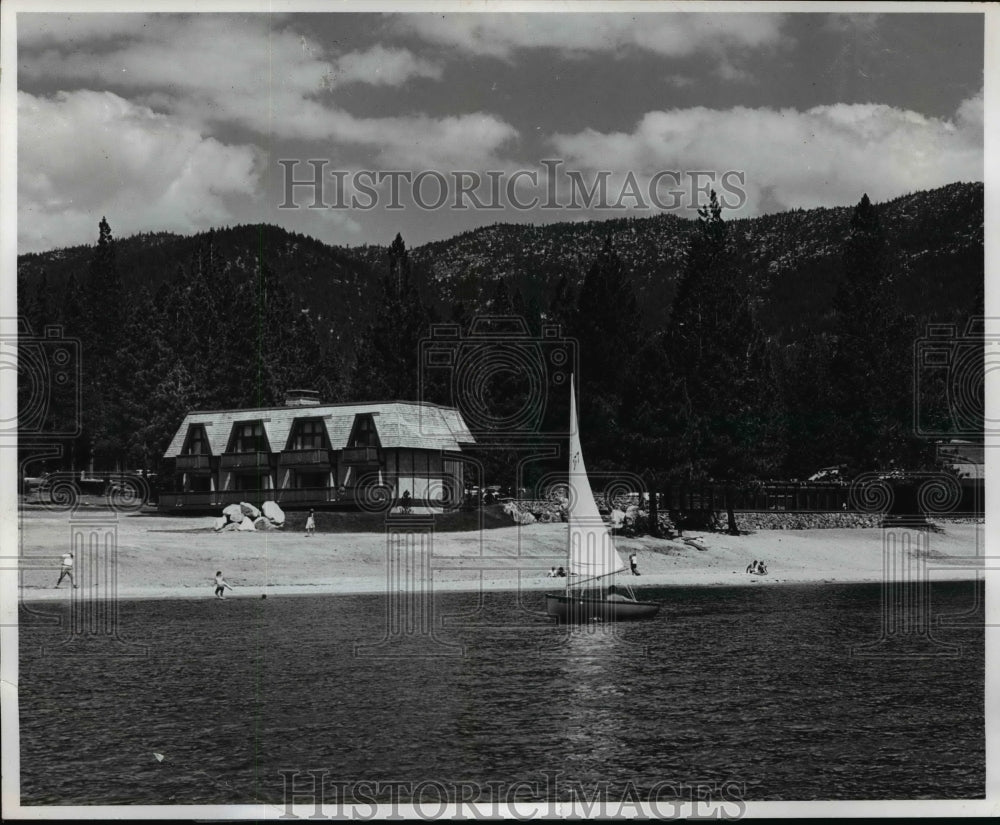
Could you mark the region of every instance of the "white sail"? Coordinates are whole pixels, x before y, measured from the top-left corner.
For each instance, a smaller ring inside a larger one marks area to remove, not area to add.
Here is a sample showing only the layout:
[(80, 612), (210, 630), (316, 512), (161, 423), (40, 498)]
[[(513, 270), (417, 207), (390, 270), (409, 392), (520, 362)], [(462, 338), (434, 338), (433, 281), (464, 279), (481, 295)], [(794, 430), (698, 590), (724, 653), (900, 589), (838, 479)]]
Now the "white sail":
[(569, 585), (584, 579), (604, 576), (627, 569), (600, 514), (591, 489), (582, 454), (576, 408), (575, 393), (571, 377), (569, 461), (569, 503), (568, 510), (569, 532)]

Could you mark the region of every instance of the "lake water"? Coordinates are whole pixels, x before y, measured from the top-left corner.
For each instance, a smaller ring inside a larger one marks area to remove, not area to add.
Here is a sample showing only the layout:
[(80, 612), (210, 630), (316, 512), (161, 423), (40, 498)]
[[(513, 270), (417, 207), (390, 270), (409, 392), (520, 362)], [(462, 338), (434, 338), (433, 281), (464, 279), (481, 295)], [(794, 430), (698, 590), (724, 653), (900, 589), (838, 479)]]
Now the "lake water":
[[(750, 800), (983, 798), (985, 778), (983, 585), (941, 583), (932, 587), (933, 637), (908, 646), (909, 658), (852, 655), (852, 648), (880, 637), (882, 589), (877, 585), (647, 588), (641, 596), (666, 603), (654, 622), (566, 629), (526, 611), (542, 609), (542, 593), (441, 594), (433, 601), (437, 616), (448, 616), (435, 641), (378, 645), (388, 628), (385, 596), (319, 596), (124, 602), (117, 624), (124, 644), (145, 646), (145, 655), (75, 654), (67, 639), (68, 606), (40, 605), (22, 613), (20, 683), (21, 788), (23, 804), (195, 804), (282, 803), (287, 772), (326, 771), (327, 781), (368, 781), (357, 794), (385, 798), (380, 783), (405, 782), (394, 791), (405, 799), (417, 782), (492, 783), (497, 795), (519, 781), (518, 799), (567, 797), (573, 787), (588, 789), (607, 781), (608, 795), (704, 785)], [(45, 617), (62, 613), (63, 626), (42, 626)]]

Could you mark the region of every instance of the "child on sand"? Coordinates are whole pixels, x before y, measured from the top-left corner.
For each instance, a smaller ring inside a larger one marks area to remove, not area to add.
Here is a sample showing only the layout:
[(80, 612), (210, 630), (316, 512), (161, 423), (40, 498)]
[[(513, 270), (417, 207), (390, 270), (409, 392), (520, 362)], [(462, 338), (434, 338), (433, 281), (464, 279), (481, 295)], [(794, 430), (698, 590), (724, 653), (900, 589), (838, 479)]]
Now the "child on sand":
[(314, 510), (310, 510), (309, 514), (306, 521), (305, 528), (307, 537), (312, 535), (315, 531), (315, 527)]
[(233, 589), (223, 578), (221, 571), (217, 571), (215, 575), (215, 594), (216, 598), (223, 599), (224, 597), (224, 592), (225, 588)]

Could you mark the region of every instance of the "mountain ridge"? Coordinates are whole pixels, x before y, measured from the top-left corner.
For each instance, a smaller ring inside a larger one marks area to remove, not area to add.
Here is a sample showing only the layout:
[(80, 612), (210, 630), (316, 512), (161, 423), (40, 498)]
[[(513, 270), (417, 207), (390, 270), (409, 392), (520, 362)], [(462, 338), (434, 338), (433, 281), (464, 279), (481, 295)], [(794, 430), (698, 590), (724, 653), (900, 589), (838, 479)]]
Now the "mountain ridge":
[[(666, 323), (675, 285), (684, 265), (688, 238), (698, 222), (671, 214), (538, 224), (499, 222), (411, 248), (409, 254), (425, 300), (436, 308), (438, 318), (448, 319), (457, 303), (474, 313), (488, 310), (491, 283), (501, 279), (544, 314), (562, 277), (576, 288), (608, 237), (624, 263), (640, 300), (641, 326), (648, 332)], [(147, 288), (152, 292), (170, 281), (178, 266), (190, 266), (211, 244), (228, 267), (250, 277), (262, 263), (272, 269), (303, 311), (308, 312), (334, 343), (349, 347), (372, 315), (366, 294), (383, 268), (389, 245), (337, 246), (271, 224), (244, 224), (187, 235), (164, 232), (141, 233), (116, 240), (118, 266), (125, 289)], [(983, 309), (983, 184), (957, 182), (935, 189), (912, 193), (878, 204), (894, 264), (899, 305), (918, 317), (945, 321)], [(818, 207), (726, 221), (734, 257), (749, 270), (760, 287), (764, 328), (785, 341), (824, 330), (840, 274), (840, 244), (847, 230), (852, 207)], [(64, 288), (72, 274), (83, 278), (94, 247), (81, 245), (18, 257), (18, 284), (28, 292), (45, 277), (48, 289)]]

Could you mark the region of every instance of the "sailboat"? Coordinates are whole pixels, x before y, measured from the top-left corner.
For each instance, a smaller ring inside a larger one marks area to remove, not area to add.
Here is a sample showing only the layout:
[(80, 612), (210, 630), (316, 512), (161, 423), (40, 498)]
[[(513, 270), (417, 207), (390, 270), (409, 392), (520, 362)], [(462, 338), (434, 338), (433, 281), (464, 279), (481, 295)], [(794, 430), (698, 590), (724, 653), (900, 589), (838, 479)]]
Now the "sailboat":
[(546, 593), (546, 613), (561, 622), (626, 621), (649, 619), (657, 615), (660, 608), (659, 603), (638, 601), (627, 585), (612, 585), (605, 591), (602, 580), (630, 570), (616, 549), (611, 535), (601, 516), (592, 492), (583, 459), (578, 425), (574, 385), (571, 377), (568, 495), (568, 551), (567, 584), (565, 593)]

